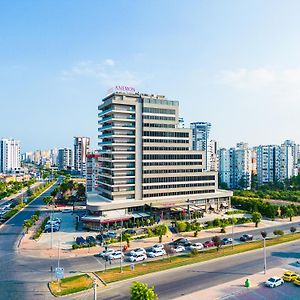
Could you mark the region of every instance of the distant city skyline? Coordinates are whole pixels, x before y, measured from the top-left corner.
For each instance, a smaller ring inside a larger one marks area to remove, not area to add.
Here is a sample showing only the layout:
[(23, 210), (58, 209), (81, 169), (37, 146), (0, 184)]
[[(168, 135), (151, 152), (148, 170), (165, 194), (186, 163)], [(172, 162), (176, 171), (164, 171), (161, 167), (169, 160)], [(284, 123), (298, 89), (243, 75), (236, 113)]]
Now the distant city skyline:
[(179, 101), (181, 114), (188, 128), (190, 122), (208, 122), (212, 123), (211, 138), (219, 142), (220, 147), (230, 147), (243, 140), (253, 146), (264, 144), (280, 144), (282, 140), (289, 139), (300, 143), (300, 132), (295, 125), (300, 109), (300, 39), (298, 35), (300, 2), (292, 1), (285, 3), (278, 1), (218, 1), (214, 2), (190, 1), (186, 4), (181, 1), (146, 2), (136, 1), (101, 2), (97, 1), (76, 1), (76, 5), (66, 0), (54, 6), (52, 1), (0, 2), (0, 96), (1, 102), (0, 137), (20, 139), (22, 152), (38, 149), (72, 147), (72, 136), (91, 136), (91, 148), (97, 148), (97, 107), (109, 88), (115, 85), (130, 85), (142, 92), (154, 92)]

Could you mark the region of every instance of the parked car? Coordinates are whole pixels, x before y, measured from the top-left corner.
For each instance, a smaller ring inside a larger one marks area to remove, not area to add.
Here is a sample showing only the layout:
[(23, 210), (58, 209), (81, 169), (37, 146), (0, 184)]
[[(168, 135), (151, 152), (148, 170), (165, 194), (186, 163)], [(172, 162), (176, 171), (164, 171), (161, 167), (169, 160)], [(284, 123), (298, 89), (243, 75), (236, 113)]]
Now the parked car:
[(76, 240), (76, 244), (81, 245), (82, 244), (86, 244), (86, 240), (81, 236), (79, 237), (77, 237)]
[(109, 248), (99, 253), (98, 256), (102, 257), (106, 257), (114, 253), (116, 251), (113, 249)]
[(186, 238), (179, 238), (169, 244), (176, 246), (178, 245), (189, 246), (191, 245), (190, 241)]
[(59, 224), (51, 224), (53, 225), (49, 224), (46, 224), (45, 227), (45, 231), (47, 229), (48, 231), (48, 228), (50, 233), (51, 231), (51, 227), (53, 227), (53, 231), (59, 231), (60, 227)]
[(223, 238), (222, 241), (223, 246), (224, 245), (231, 244), (233, 243), (233, 239), (231, 238)]
[(148, 253), (148, 256), (152, 258), (154, 257), (157, 257), (162, 256), (166, 254), (166, 251), (163, 249), (159, 249), (155, 250), (155, 249), (151, 251)]
[(198, 251), (203, 249), (204, 247), (202, 243), (195, 243), (191, 244), (190, 248), (191, 250), (195, 249), (198, 250)]
[[(52, 227), (45, 227), (44, 232), (45, 233), (50, 233), (52, 231), (51, 228)], [(59, 231), (59, 228), (54, 226), (53, 228), (53, 232), (55, 232)]]
[(131, 256), (143, 254), (146, 254), (146, 250), (143, 248), (138, 248), (131, 250), (130, 253)]
[(103, 234), (103, 237), (106, 238), (114, 238), (118, 235), (114, 232), (107, 232)]
[(150, 250), (150, 251), (163, 250), (164, 249), (164, 245), (162, 244), (156, 244), (152, 246)]
[(215, 245), (213, 241), (206, 241), (203, 245), (205, 248), (212, 247), (216, 246)]
[(144, 254), (139, 254), (130, 256), (129, 259), (131, 262), (135, 262), (142, 261), (146, 259), (147, 259), (147, 255), (143, 253)]
[(300, 276), (299, 276), (293, 281), (295, 285), (300, 286)]
[(265, 286), (273, 288), (281, 285), (284, 283), (283, 279), (279, 277), (275, 277), (275, 276), (270, 278), (265, 282)]
[(181, 245), (179, 245), (172, 248), (172, 249), (175, 253), (179, 253), (185, 251), (185, 247)]
[(253, 240), (253, 235), (248, 234), (244, 234), (240, 237), (240, 241), (248, 241)]
[(104, 240), (103, 236), (104, 235), (100, 234), (96, 236), (96, 240), (100, 242), (101, 244)]
[(293, 281), (298, 277), (300, 276), (296, 273), (291, 271), (286, 271), (288, 272), (284, 272), (282, 279), (285, 281), (289, 282)]
[(89, 243), (96, 243), (96, 239), (92, 236), (87, 236), (86, 238), (86, 242)]
[(109, 260), (120, 259), (124, 257), (124, 254), (120, 251), (115, 251), (115, 252), (109, 255), (108, 258)]
[(53, 221), (58, 222), (60, 225), (62, 221), (61, 219), (56, 217), (56, 218), (53, 219)]

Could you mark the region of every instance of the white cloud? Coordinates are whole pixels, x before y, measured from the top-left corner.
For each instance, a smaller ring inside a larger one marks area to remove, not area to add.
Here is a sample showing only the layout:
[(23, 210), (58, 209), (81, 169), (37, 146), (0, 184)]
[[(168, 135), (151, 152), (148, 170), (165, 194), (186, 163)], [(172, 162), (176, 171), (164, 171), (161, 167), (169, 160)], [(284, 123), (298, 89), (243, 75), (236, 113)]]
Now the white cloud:
[(287, 89), (299, 89), (300, 79), (300, 68), (278, 70), (265, 68), (249, 69), (243, 68), (238, 69), (221, 71), (218, 77), (218, 82), (229, 86), (234, 88), (245, 89), (264, 89), (275, 88), (277, 91)]
[(110, 59), (106, 59), (103, 63), (96, 63), (92, 61), (82, 61), (76, 64), (68, 70), (62, 71), (61, 76), (62, 79), (67, 80), (75, 79), (81, 77), (83, 77), (97, 80), (99, 83), (108, 88), (119, 84), (123, 85), (138, 86), (141, 82), (141, 75), (133, 71), (114, 68), (110, 68), (114, 65), (114, 61)]
[(105, 60), (104, 63), (105, 65), (110, 66), (115, 66), (115, 61), (112, 59), (109, 58)]

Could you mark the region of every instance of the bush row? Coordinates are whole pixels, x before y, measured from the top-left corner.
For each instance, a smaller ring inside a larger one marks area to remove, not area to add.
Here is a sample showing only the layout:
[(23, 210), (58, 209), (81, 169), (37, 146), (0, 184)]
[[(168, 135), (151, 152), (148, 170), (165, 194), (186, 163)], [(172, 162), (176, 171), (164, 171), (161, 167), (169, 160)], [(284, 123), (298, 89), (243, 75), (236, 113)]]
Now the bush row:
[(80, 245), (75, 243), (75, 244), (72, 245), (72, 249), (76, 250), (75, 249), (87, 248), (96, 246), (96, 243), (94, 242), (91, 243), (81, 244)]
[(42, 223), (40, 227), (36, 232), (33, 237), (34, 240), (37, 240), (41, 235), (45, 229), (45, 227), (50, 218), (50, 216), (49, 216), (45, 218)]

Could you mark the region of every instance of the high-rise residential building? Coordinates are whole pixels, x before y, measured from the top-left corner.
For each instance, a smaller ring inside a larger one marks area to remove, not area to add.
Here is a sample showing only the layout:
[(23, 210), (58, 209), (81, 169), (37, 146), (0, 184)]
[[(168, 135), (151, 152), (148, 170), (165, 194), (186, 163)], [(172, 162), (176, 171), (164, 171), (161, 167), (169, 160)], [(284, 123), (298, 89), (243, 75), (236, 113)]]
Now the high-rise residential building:
[(70, 170), (72, 167), (72, 150), (69, 148), (60, 148), (58, 151), (58, 169), (61, 170)]
[(217, 156), (218, 146), (217, 141), (213, 140), (211, 140), (209, 141), (208, 150), (208, 158), (209, 162), (208, 167), (209, 167), (209, 171), (218, 171), (218, 154)]
[(51, 149), (50, 152), (50, 161), (52, 166), (56, 166), (57, 165), (58, 155), (58, 149), (54, 148), (55, 149)]
[(90, 145), (90, 138), (88, 137), (74, 137), (74, 169), (79, 172), (80, 172), (81, 175), (86, 175), (86, 158), (88, 151), (89, 153)]
[(210, 170), (209, 147), (209, 136), (211, 127), (211, 123), (207, 122), (194, 122), (190, 124), (190, 128), (192, 129), (192, 149), (195, 150), (204, 151), (205, 157), (205, 167), (204, 165), (205, 170)]
[(225, 183), (228, 188), (235, 189), (239, 188), (248, 189), (251, 187), (252, 165), (252, 154), (248, 144), (244, 143), (238, 143), (236, 148), (225, 149), (223, 148), (219, 150), (219, 170), (220, 182)]
[(257, 176), (258, 184), (261, 185), (276, 182), (280, 180), (280, 147), (276, 145), (261, 145), (256, 148), (257, 166)]
[(286, 140), (281, 146), (281, 180), (283, 181), (293, 176), (297, 176), (298, 174), (298, 170), (297, 166), (298, 160), (298, 150), (297, 146), (295, 142), (290, 140)]
[(229, 191), (218, 190), (218, 179), (217, 172), (204, 172), (205, 166), (205, 151), (192, 150), (192, 137), (190, 128), (179, 128), (179, 101), (170, 101), (163, 96), (134, 93), (114, 92), (103, 99), (99, 107), (99, 127), (100, 165), (97, 194), (88, 194), (87, 201), (87, 216), (82, 218), (85, 224), (94, 222), (94, 226), (119, 220), (127, 220), (133, 217), (145, 215), (145, 211), (159, 212), (159, 216), (171, 213), (181, 209), (189, 211), (192, 204), (195, 210), (219, 209), (230, 206), (230, 197), (233, 193)]
[(97, 192), (98, 182), (99, 170), (100, 172), (101, 164), (100, 159), (101, 155), (97, 153), (88, 153), (86, 157), (87, 160), (86, 165), (86, 192), (89, 193), (93, 193)]
[(20, 143), (18, 140), (10, 139), (5, 139), (5, 138), (0, 140), (0, 173), (12, 173), (20, 171), (21, 165)]

